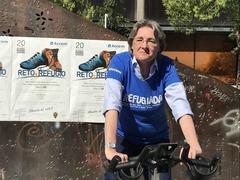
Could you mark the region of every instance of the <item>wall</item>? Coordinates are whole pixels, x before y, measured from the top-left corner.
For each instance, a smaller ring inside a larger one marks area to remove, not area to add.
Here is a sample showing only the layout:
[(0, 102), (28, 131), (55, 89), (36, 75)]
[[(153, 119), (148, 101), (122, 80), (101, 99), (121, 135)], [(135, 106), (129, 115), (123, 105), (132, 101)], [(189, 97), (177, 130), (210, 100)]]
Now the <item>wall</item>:
[(219, 79), (228, 84), (236, 84), (236, 75), (237, 69), (236, 65), (237, 63), (237, 59), (236, 55), (231, 52), (235, 45), (233, 41), (228, 38), (228, 32), (198, 32), (194, 34), (189, 35), (181, 34), (182, 33), (167, 32), (167, 48), (164, 53), (184, 64), (190, 67), (200, 71), (213, 77)]
[[(104, 147), (103, 130), (103, 124), (97, 124), (70, 122), (63, 123), (57, 122), (0, 122), (0, 179), (36, 180), (63, 179), (102, 179), (103, 170), (102, 161)], [(227, 179), (235, 180), (239, 179), (239, 164), (240, 160), (239, 153), (240, 145), (239, 141), (240, 131), (239, 111), (240, 97), (240, 91), (210, 77), (176, 62), (177, 68), (181, 78), (184, 82), (191, 105), (195, 115), (194, 117), (199, 138), (205, 155), (210, 156), (217, 151), (222, 154), (222, 161), (218, 176), (214, 178), (218, 180)], [(45, 37), (66, 38), (73, 38), (113, 40), (125, 40), (125, 38), (115, 33), (91, 23), (78, 16), (71, 13), (45, 0), (2, 0), (0, 8), (1, 19), (0, 20), (0, 35), (13, 36)], [(169, 120), (172, 142), (183, 143), (183, 137), (177, 124), (174, 122), (169, 114)], [(187, 179), (186, 174), (186, 170), (182, 165), (173, 169), (173, 175), (176, 180)], [(180, 43), (177, 47), (183, 47)]]

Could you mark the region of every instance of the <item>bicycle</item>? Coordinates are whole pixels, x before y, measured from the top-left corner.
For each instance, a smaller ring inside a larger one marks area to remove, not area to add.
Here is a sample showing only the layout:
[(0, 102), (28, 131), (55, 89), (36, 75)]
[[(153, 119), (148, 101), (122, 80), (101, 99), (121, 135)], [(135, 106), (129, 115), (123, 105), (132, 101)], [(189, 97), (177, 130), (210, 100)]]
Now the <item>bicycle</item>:
[(133, 157), (129, 157), (128, 162), (124, 163), (121, 163), (121, 158), (118, 156), (114, 156), (109, 162), (108, 160), (104, 162), (104, 166), (107, 171), (112, 172), (116, 172), (118, 179), (123, 180), (136, 180), (140, 178), (143, 173), (144, 167), (149, 167), (154, 179), (157, 177), (156, 174), (162, 172), (167, 172), (171, 168), (181, 162), (185, 165), (190, 173), (191, 180), (198, 180), (208, 179), (214, 175), (219, 167), (218, 164), (221, 158), (220, 154), (216, 153), (214, 157), (210, 160), (204, 157), (199, 155), (194, 159), (188, 159), (188, 153), (190, 148), (189, 144), (183, 144), (183, 150), (180, 157), (174, 155), (174, 152), (178, 145), (179, 144), (173, 143), (161, 143), (156, 145), (146, 145), (140, 153), (139, 155)]

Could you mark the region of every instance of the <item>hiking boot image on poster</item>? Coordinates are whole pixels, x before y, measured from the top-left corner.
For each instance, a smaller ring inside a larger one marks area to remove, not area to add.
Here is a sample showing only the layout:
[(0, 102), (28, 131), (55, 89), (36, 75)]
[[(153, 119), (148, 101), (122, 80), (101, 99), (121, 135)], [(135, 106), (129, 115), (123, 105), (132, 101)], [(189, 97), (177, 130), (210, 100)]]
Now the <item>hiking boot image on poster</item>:
[(94, 56), (86, 62), (79, 65), (79, 69), (83, 71), (91, 71), (95, 70), (95, 69), (100, 67), (107, 68), (111, 59), (116, 53), (116, 51), (107, 51), (105, 50), (101, 52), (100, 55), (96, 55)]
[(53, 49), (45, 48), (42, 52), (42, 53), (37, 52), (36, 54), (29, 59), (24, 61), (20, 63), (20, 67), (24, 69), (31, 70), (43, 65), (48, 66), (49, 66), (49, 68), (55, 71), (60, 71), (62, 70), (62, 66), (59, 62), (58, 57), (58, 50), (60, 49)]

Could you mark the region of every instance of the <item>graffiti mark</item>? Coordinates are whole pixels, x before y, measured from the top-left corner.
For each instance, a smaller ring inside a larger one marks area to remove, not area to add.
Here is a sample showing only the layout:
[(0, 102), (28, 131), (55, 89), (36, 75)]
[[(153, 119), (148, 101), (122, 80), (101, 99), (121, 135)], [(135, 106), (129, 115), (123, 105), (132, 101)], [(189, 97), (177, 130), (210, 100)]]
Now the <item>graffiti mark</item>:
[[(83, 173), (82, 179), (84, 179), (83, 176), (86, 177), (90, 176), (95, 177), (103, 171), (103, 163), (102, 159), (104, 152), (104, 134), (102, 129), (95, 125), (91, 124), (82, 123), (72, 124), (67, 123), (65, 124), (60, 124), (59, 122), (51, 123), (31, 122), (24, 125), (20, 130), (17, 136), (17, 145), (21, 150), (32, 153), (39, 152), (43, 149), (47, 148), (58, 139), (60, 141), (64, 141), (64, 134), (66, 130), (70, 130), (67, 128), (73, 128), (74, 132), (76, 132), (78, 137), (74, 143), (76, 143), (80, 146), (78, 150), (82, 153), (83, 157), (81, 159), (77, 164), (76, 170), (77, 170), (79, 174), (81, 170), (82, 175)], [(54, 162), (48, 163), (48, 168), (52, 168), (55, 166)], [(97, 171), (87, 171), (94, 168), (95, 170), (97, 167)], [(63, 158), (62, 151), (59, 158)], [(64, 162), (68, 163), (68, 159), (64, 159)], [(60, 151), (58, 148), (55, 150)], [(0, 180), (1, 180), (1, 173), (0, 175)]]
[(240, 145), (238, 145), (234, 143), (227, 143), (228, 145), (238, 148), (236, 149), (240, 149)]
[(218, 98), (219, 101), (224, 102), (230, 101), (231, 103), (233, 100), (233, 99), (219, 90), (219, 89), (215, 87), (214, 89), (210, 91), (211, 94), (217, 98)]
[(204, 112), (199, 114), (199, 118), (202, 119), (205, 117), (206, 113)]
[(228, 128), (230, 129), (226, 134), (227, 138), (228, 137), (239, 134), (240, 132), (240, 110), (238, 109), (234, 109), (225, 114), (225, 116), (212, 122), (211, 124), (210, 122), (210, 125), (214, 125), (220, 123), (221, 121), (223, 126)]
[(185, 86), (186, 92), (191, 93), (196, 93), (196, 86), (190, 85), (189, 86)]
[(103, 146), (104, 140), (103, 135), (104, 135), (103, 131), (99, 131), (97, 127), (90, 124), (88, 126), (88, 130), (84, 132), (84, 134), (81, 133), (81, 129), (79, 132), (79, 136), (80, 144), (82, 144), (83, 151), (86, 152), (85, 155), (87, 164), (90, 165), (96, 165), (99, 167), (103, 167), (103, 166), (101, 158), (103, 154), (103, 151), (102, 151), (104, 144)]
[[(57, 137), (61, 134), (69, 127), (68, 125), (60, 130), (57, 129), (57, 127), (53, 128), (49, 128), (50, 130), (48, 133), (47, 130), (48, 128), (44, 128), (43, 124), (35, 122), (34, 123), (30, 122), (31, 123), (28, 123), (22, 127), (17, 135), (17, 145), (23, 150), (29, 152), (35, 152), (43, 148), (48, 145)], [(51, 130), (54, 131), (56, 130), (56, 132), (52, 132), (52, 138), (50, 138)], [(28, 142), (26, 145), (25, 141), (29, 141)]]
[(204, 106), (204, 103), (197, 102), (197, 108), (200, 108)]
[(203, 79), (207, 79), (208, 77), (204, 75), (199, 74), (198, 77)]
[(5, 180), (5, 172), (6, 172), (3, 167), (1, 170), (0, 168), (0, 174), (1, 180)]

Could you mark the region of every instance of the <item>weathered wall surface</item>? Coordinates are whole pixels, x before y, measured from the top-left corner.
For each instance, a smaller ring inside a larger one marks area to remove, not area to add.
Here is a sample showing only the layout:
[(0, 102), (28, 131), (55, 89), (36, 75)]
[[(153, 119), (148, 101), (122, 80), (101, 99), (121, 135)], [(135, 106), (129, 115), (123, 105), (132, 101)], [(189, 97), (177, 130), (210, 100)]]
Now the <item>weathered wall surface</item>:
[[(103, 124), (97, 124), (80, 123), (14, 122), (0, 122), (0, 179), (36, 180), (63, 179), (102, 179), (103, 168), (101, 159), (103, 154)], [(197, 72), (180, 64), (177, 64), (178, 71), (186, 86), (187, 92), (195, 117), (194, 117), (200, 141), (205, 155), (211, 156), (216, 150), (222, 154), (222, 159), (221, 168), (219, 172), (220, 176), (213, 178), (218, 180), (227, 179), (235, 180), (239, 179), (240, 145), (240, 91), (218, 81)], [(125, 38), (115, 33), (94, 24), (57, 6), (46, 0), (1, 0), (0, 9), (0, 35), (13, 36), (45, 37), (87, 39), (116, 40), (126, 40)], [(170, 122), (171, 137), (172, 141), (181, 143), (183, 140), (182, 135), (177, 124), (171, 120)], [(182, 180), (186, 179), (186, 172), (184, 168), (180, 166), (173, 169), (174, 179)]]
[[(222, 154), (221, 170), (217, 173), (220, 175), (213, 179), (229, 179), (234, 180), (239, 178), (240, 154), (239, 155), (240, 145), (240, 91), (220, 81), (211, 78), (189, 68), (181, 64), (177, 65), (180, 76), (183, 80), (192, 109), (194, 113), (194, 118), (197, 131), (202, 148), (204, 153), (207, 157), (211, 157), (216, 151)], [(170, 121), (172, 133), (172, 139), (175, 141), (181, 142), (181, 137), (183, 137), (176, 124)], [(175, 171), (177, 179), (181, 180), (184, 176), (184, 171), (178, 171)]]
[(62, 8), (58, 7), (54, 4), (46, 0), (13, 0), (7, 1), (5, 0), (1, 0), (1, 4), (0, 9), (1, 14), (0, 25), (1, 23), (0, 32), (1, 35), (12, 36), (44, 37), (61, 38), (92, 39), (113, 40), (124, 40), (124, 38), (118, 34), (110, 31), (106, 29), (98, 27), (98, 26)]

